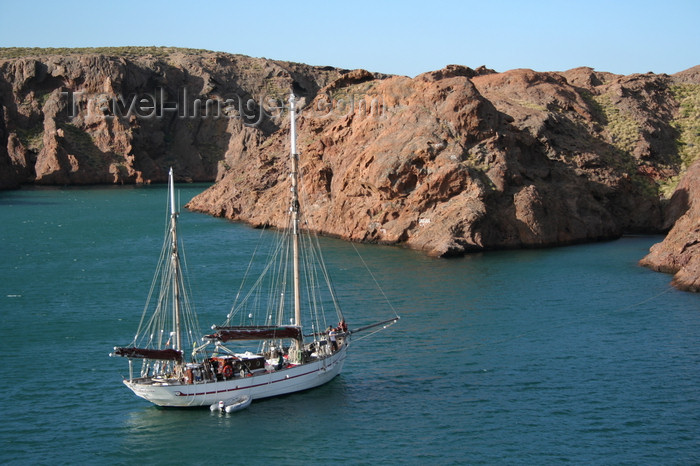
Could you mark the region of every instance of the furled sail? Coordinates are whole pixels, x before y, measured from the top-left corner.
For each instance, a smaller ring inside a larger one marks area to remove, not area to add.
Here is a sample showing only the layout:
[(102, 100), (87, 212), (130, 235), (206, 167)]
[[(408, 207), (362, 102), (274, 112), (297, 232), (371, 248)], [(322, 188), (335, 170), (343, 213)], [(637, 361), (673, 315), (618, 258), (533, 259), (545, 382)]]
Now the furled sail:
[(302, 340), (302, 335), (301, 328), (297, 326), (237, 326), (233, 327), (214, 327), (215, 333), (203, 337), (210, 340), (226, 342), (227, 341), (262, 340), (283, 339), (291, 339)]
[(115, 347), (113, 355), (136, 359), (167, 360), (171, 360), (181, 362), (183, 361), (183, 353), (174, 349), (154, 349), (130, 347)]

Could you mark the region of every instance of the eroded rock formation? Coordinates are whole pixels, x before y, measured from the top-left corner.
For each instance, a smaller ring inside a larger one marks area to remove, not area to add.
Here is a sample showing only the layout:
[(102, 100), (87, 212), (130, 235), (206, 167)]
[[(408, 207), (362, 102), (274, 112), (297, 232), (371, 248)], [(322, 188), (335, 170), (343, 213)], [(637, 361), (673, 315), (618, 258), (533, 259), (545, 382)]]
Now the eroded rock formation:
[[(441, 257), (477, 250), (514, 247), (535, 247), (612, 238), (627, 232), (661, 232), (664, 227), (658, 184), (682, 170), (676, 143), (678, 131), (671, 124), (678, 105), (671, 91), (674, 77), (653, 75), (617, 76), (582, 68), (563, 73), (539, 73), (525, 69), (503, 73), (452, 66), (414, 78), (398, 77), (377, 80), (359, 69), (321, 90), (299, 118), (302, 184), (311, 207), (306, 211), (310, 226), (324, 233), (358, 241), (400, 243)], [(190, 208), (256, 224), (282, 225), (285, 221), (287, 154), (286, 125), (258, 147), (250, 147), (228, 163), (232, 168), (222, 181), (190, 203)], [(328, 105), (343, 101), (338, 109), (328, 111)]]
[(339, 77), (342, 70), (221, 53), (175, 49), (148, 48), (144, 54), (133, 54), (129, 48), (77, 53), (71, 49), (59, 54), (39, 50), (35, 55), (0, 60), (0, 189), (14, 188), (23, 183), (53, 184), (147, 183), (164, 181), (169, 166), (174, 166), (178, 175), (190, 180), (211, 181), (226, 169), (221, 163), (227, 150), (244, 148), (247, 142), (244, 128), (255, 125), (263, 138), (279, 128), (272, 112), (264, 113), (263, 109), (274, 104), (274, 96), (283, 96), (292, 88), (303, 98), (313, 98), (319, 88)]

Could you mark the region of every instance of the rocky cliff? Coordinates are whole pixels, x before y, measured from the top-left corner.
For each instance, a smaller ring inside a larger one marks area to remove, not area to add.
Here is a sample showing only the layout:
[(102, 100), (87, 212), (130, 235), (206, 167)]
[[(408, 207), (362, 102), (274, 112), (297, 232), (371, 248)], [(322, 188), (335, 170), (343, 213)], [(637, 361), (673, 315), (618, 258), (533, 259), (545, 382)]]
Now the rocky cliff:
[[(302, 185), (309, 207), (306, 212), (310, 226), (324, 233), (354, 240), (404, 244), (440, 257), (493, 248), (549, 246), (617, 237), (626, 232), (661, 232), (664, 228), (662, 192), (695, 153), (679, 150), (683, 141), (679, 97), (682, 90), (697, 94), (698, 81), (687, 73), (681, 76), (647, 75), (618, 76), (582, 68), (562, 73), (539, 73), (525, 69), (502, 73), (451, 66), (413, 78), (399, 77), (376, 79), (362, 70), (350, 73), (321, 90), (299, 118)], [(227, 161), (232, 168), (222, 181), (191, 202), (190, 208), (256, 224), (282, 225), (285, 221), (287, 156), (286, 123), (260, 146), (250, 146)]]
[(675, 274), (672, 283), (676, 287), (690, 291), (700, 292), (700, 160), (697, 160), (691, 167), (681, 181), (670, 202), (668, 210), (669, 220), (674, 226), (663, 241), (653, 246), (650, 252), (640, 263), (658, 271)]
[(143, 183), (164, 181), (169, 166), (186, 179), (212, 181), (225, 170), (223, 159), (229, 147), (246, 148), (248, 134), (243, 129), (255, 126), (261, 139), (274, 132), (280, 127), (275, 117), (276, 97), (284, 97), (291, 88), (303, 98), (313, 99), (318, 89), (339, 77), (344, 70), (197, 50), (152, 47), (142, 48), (126, 47), (93, 49), (0, 49), (0, 189), (14, 188), (23, 183), (53, 184)]
[[(163, 180), (169, 165), (184, 179), (219, 181), (188, 205), (192, 209), (258, 225), (283, 226), (288, 208), (288, 118), (286, 97), (291, 89), (300, 98), (301, 114), (298, 118), (302, 195), (305, 199), (307, 226), (323, 233), (357, 241), (402, 244), (441, 257), (488, 249), (547, 246), (614, 238), (628, 232), (664, 232), (675, 224), (686, 233), (698, 225), (692, 164), (700, 155), (700, 66), (672, 76), (649, 73), (623, 76), (582, 68), (561, 72), (510, 71), (502, 73), (453, 65), (412, 78), (380, 75), (361, 70), (350, 71), (204, 51), (155, 48), (56, 51), (0, 49), (0, 68), (0, 187), (6, 188), (29, 182), (55, 184), (102, 183), (144, 183)], [(686, 258), (655, 268), (668, 271), (689, 270), (696, 237), (681, 246)]]
[(653, 246), (649, 254), (641, 260), (640, 264), (662, 272), (675, 274), (672, 283), (676, 287), (689, 291), (700, 292), (700, 160), (697, 153), (700, 148), (700, 97), (697, 84), (700, 80), (700, 67), (696, 67), (674, 76), (679, 84), (676, 88), (676, 95), (679, 102), (679, 110), (676, 120), (676, 126), (681, 134), (679, 145), (681, 153), (685, 154), (685, 161), (695, 160), (682, 178), (665, 209), (665, 228), (671, 228), (664, 241)]

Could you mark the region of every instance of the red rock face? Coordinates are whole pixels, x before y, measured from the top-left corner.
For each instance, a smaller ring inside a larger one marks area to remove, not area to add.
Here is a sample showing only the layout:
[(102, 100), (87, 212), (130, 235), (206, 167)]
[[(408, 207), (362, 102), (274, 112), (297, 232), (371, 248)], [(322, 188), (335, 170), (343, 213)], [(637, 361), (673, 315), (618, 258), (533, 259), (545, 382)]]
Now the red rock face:
[[(537, 247), (612, 238), (630, 231), (661, 231), (663, 222), (656, 184), (674, 148), (672, 139), (657, 141), (651, 135), (672, 134), (668, 122), (656, 114), (672, 115), (675, 103), (668, 92), (668, 78), (654, 76), (622, 77), (580, 69), (561, 74), (516, 70), (501, 74), (453, 66), (413, 78), (398, 77), (378, 80), (359, 70), (322, 90), (298, 119), (303, 191), (308, 200), (306, 214), (311, 228), (330, 235), (358, 241), (400, 243), (441, 257), (494, 248)], [(286, 126), (259, 147), (251, 147), (228, 162), (234, 168), (218, 184), (191, 202), (190, 208), (260, 225), (283, 226), (286, 221), (288, 148)], [(627, 153), (610, 143), (593, 93), (610, 94), (613, 88), (623, 95), (618, 106), (641, 108), (646, 100), (654, 100), (654, 114), (628, 110), (628, 117), (655, 130), (642, 133)], [(343, 100), (344, 105), (327, 112), (328, 104)]]
[(681, 181), (671, 200), (672, 211), (682, 213), (663, 242), (654, 245), (647, 256), (641, 260), (640, 264), (662, 272), (675, 274), (672, 283), (676, 287), (690, 291), (700, 292), (700, 159), (692, 165)]
[(93, 54), (50, 55), (0, 60), (0, 189), (14, 188), (23, 183), (54, 184), (98, 184), (163, 182), (171, 165), (184, 180), (213, 181), (225, 168), (221, 163), (228, 148), (241, 149), (236, 143), (245, 142), (245, 127), (255, 124), (264, 136), (278, 129), (273, 118), (261, 118), (260, 104), (273, 95), (284, 95), (293, 87), (303, 97), (312, 98), (320, 88), (341, 75), (342, 70), (219, 53), (176, 50), (160, 56), (116, 56)]

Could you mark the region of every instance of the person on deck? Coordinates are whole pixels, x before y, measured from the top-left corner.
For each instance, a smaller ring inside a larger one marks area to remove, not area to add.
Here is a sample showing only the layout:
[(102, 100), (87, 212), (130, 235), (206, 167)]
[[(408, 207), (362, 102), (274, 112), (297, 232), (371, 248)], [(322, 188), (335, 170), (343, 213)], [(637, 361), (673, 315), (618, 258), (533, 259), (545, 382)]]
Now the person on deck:
[(278, 358), (277, 363), (275, 366), (275, 370), (279, 370), (283, 368), (285, 363), (283, 354), (281, 353), (283, 352), (278, 351)]
[(329, 327), (328, 333), (331, 345), (332, 351), (337, 351), (338, 347), (336, 339), (336, 335), (337, 333), (335, 328)]

